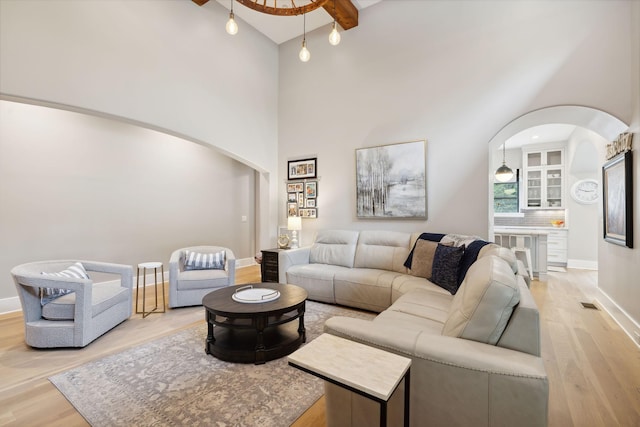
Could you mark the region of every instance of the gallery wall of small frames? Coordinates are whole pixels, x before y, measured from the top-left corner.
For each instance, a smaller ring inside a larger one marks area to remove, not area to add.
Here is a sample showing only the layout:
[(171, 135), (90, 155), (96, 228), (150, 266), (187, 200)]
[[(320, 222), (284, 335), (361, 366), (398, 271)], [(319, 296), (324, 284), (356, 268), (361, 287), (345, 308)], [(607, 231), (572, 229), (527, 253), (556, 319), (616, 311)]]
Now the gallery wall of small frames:
[(318, 191), (317, 168), (317, 158), (288, 161), (288, 179), (286, 184), (287, 194), (287, 217), (299, 216), (305, 219), (314, 218), (318, 218)]

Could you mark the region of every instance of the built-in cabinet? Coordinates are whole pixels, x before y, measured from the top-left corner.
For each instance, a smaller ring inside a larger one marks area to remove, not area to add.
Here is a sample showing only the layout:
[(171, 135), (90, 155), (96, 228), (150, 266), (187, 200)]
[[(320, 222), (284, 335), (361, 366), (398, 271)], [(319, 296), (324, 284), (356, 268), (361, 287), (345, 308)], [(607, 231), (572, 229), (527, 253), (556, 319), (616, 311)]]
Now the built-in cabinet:
[(568, 230), (564, 229), (560, 229), (556, 230), (550, 230), (548, 233), (547, 247), (548, 261), (549, 264), (566, 266), (568, 258), (567, 252), (568, 242)]
[(564, 163), (564, 148), (547, 148), (543, 149), (536, 146), (530, 146), (523, 149), (524, 183), (524, 201), (523, 206), (526, 208), (560, 208), (564, 207), (564, 182), (565, 178)]

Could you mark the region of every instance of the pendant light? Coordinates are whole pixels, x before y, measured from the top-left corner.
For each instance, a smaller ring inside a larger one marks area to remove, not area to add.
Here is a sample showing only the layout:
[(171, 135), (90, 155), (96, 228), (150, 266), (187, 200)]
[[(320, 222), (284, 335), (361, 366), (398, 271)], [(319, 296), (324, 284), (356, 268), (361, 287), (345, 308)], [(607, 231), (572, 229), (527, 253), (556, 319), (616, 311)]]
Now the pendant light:
[(336, 13), (335, 0), (334, 0), (333, 4), (334, 14), (333, 12), (334, 17), (333, 26), (331, 31), (329, 35), (329, 41), (331, 45), (335, 46), (339, 44), (341, 40), (341, 36), (339, 32), (337, 31), (335, 15)]
[(229, 17), (229, 19), (226, 24), (226, 32), (231, 35), (233, 35), (237, 34), (238, 30), (238, 26), (236, 22), (235, 22), (233, 10), (233, 1), (235, 0), (231, 0), (231, 9)]
[(495, 175), (496, 180), (502, 182), (506, 182), (512, 179), (514, 175), (513, 170), (506, 165), (505, 157), (506, 155), (506, 140), (503, 144), (503, 164), (496, 170)]
[(303, 14), (303, 38), (302, 47), (299, 53), (299, 57), (302, 62), (307, 62), (309, 61), (311, 56), (310, 52), (307, 48), (306, 41), (306, 14)]

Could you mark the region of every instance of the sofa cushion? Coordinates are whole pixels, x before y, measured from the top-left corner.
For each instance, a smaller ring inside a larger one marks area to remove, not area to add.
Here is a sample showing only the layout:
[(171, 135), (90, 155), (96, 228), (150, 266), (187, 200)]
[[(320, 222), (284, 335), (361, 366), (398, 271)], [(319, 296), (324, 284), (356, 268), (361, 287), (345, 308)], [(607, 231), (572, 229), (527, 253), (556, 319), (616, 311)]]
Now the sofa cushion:
[(443, 326), (449, 315), (449, 311), (454, 297), (447, 293), (437, 293), (424, 289), (415, 289), (401, 297), (388, 308), (385, 312), (394, 312), (403, 313), (418, 318), (423, 318), (440, 324), (440, 328), (437, 332), (440, 334)]
[[(119, 303), (128, 301), (130, 289), (122, 287), (119, 281), (92, 284), (91, 313), (94, 317), (111, 307)], [(76, 293), (74, 292), (58, 298), (46, 304), (42, 308), (42, 317), (49, 320), (74, 320)]]
[(452, 295), (456, 293), (458, 289), (458, 280), (461, 261), (464, 255), (465, 250), (465, 246), (453, 247), (441, 244), (438, 244), (434, 254), (431, 281), (436, 284), (449, 291)]
[(395, 278), (402, 274), (386, 270), (363, 268), (337, 270), (334, 278), (335, 302), (343, 305), (360, 308), (377, 312), (380, 312), (388, 308), (391, 304), (391, 293), (392, 283)]
[(410, 275), (401, 275), (394, 279), (392, 286), (392, 304), (403, 295), (410, 292), (415, 289), (420, 289), (439, 294), (445, 294), (451, 297), (451, 294), (446, 290), (436, 285), (427, 279)]
[(348, 270), (342, 266), (319, 264), (301, 264), (290, 267), (286, 272), (286, 279), (287, 283), (297, 285), (303, 287), (308, 293), (308, 299), (319, 301), (330, 303), (335, 303), (334, 282), (334, 277), (338, 271)]
[(475, 262), (470, 268), (467, 276), (453, 299), (449, 313), (442, 332), (443, 335), (468, 339), (494, 345), (498, 342), (508, 322), (514, 307), (519, 301), (520, 294), (515, 275), (507, 263), (497, 256), (484, 256)]
[(309, 259), (309, 263), (335, 265), (353, 268), (357, 241), (358, 241), (359, 232), (355, 231), (335, 230), (318, 231), (315, 241), (310, 250)]
[(409, 253), (409, 243), (411, 235), (407, 233), (388, 231), (379, 231), (370, 230), (366, 231), (361, 231), (357, 243), (354, 267), (359, 268), (364, 268), (379, 269), (393, 271), (400, 273), (406, 273), (406, 269), (403, 264)]

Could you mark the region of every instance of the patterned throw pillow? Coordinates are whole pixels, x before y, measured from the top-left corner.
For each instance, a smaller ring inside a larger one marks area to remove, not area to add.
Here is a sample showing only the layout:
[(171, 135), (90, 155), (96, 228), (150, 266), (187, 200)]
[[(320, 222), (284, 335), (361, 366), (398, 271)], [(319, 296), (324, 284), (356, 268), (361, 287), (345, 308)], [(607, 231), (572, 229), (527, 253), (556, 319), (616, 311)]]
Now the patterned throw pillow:
[[(412, 275), (425, 278), (429, 280), (432, 276), (432, 270), (435, 253), (439, 243), (437, 242), (420, 239), (417, 240), (413, 250), (413, 254), (410, 271), (409, 273)], [(450, 246), (452, 244), (447, 242), (446, 246)]]
[(225, 266), (226, 254), (224, 250), (213, 253), (200, 253), (187, 250), (185, 251), (184, 264), (185, 270), (223, 269)]
[(458, 281), (458, 277), (460, 265), (466, 246), (454, 247), (438, 244), (434, 255), (431, 280), (434, 283), (450, 292), (452, 295), (456, 293), (459, 286)]
[[(41, 272), (41, 274), (45, 276), (65, 278), (84, 279), (90, 279), (84, 267), (80, 262), (77, 262), (68, 268), (60, 272), (54, 273)], [(47, 288), (40, 288), (41, 305), (43, 306), (57, 298), (75, 291), (69, 289)]]

